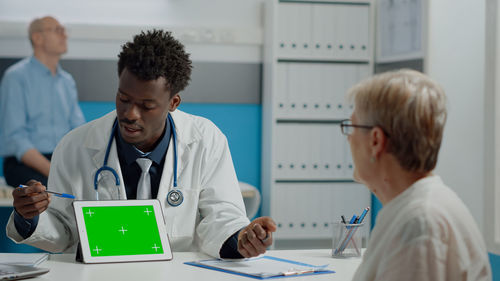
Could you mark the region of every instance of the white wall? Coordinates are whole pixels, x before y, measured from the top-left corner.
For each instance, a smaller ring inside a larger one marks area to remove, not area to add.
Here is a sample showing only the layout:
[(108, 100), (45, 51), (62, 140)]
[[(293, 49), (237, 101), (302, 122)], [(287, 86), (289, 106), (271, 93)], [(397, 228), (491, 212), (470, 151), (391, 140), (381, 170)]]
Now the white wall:
[(52, 15), (66, 23), (78, 23), (130, 25), (173, 25), (216, 26), (220, 27), (231, 26), (249, 28), (260, 27), (262, 23), (262, 0), (139, 0), (55, 0), (0, 0), (0, 19), (15, 21), (23, 21), (48, 14)]
[(484, 107), (485, 89), (484, 85), (485, 53), (485, 0), (477, 0), (473, 1), (465, 0), (429, 0), (428, 56), (426, 60), (426, 72), (443, 86), (448, 97), (448, 119), (445, 130), (438, 166), (436, 171), (451, 188), (455, 190), (468, 207), (481, 228), (485, 225), (483, 220), (484, 192), (484, 134)]
[(177, 38), (186, 45), (187, 51), (191, 53), (193, 60), (216, 61), (238, 61), (259, 62), (263, 59), (261, 54), (263, 19), (263, 0), (113, 0), (87, 0), (83, 1), (71, 0), (0, 0), (0, 56), (20, 57), (30, 54), (31, 49), (26, 36), (27, 25), (33, 18), (48, 15), (54, 16), (69, 28), (69, 50), (66, 58), (82, 58), (115, 59), (121, 45), (141, 30), (153, 27), (159, 27), (172, 30)]

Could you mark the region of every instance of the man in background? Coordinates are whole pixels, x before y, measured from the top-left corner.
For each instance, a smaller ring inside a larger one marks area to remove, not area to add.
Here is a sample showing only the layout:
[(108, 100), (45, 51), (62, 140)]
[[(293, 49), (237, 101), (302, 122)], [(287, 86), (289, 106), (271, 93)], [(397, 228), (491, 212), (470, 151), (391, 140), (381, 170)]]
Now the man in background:
[(8, 68), (3, 77), (0, 87), (0, 155), (4, 157), (4, 174), (7, 184), (14, 186), (25, 183), (31, 179), (35, 179), (45, 184), (47, 183), (52, 153), (60, 139), (69, 131), (85, 122), (84, 118), (78, 103), (76, 86), (73, 77), (61, 68), (59, 62), (62, 55), (67, 52), (67, 37), (65, 28), (53, 17), (48, 16), (31, 21), (29, 27), (29, 37), (33, 50), (33, 55), (22, 60)]

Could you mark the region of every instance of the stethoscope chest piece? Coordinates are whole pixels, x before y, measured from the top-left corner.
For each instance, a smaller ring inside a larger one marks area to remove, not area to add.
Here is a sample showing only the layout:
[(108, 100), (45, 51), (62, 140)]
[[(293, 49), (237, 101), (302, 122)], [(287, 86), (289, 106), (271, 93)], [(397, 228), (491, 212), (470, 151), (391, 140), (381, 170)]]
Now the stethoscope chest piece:
[(167, 197), (167, 201), (169, 205), (175, 207), (180, 205), (183, 201), (183, 196), (182, 192), (179, 189), (175, 189), (168, 192)]

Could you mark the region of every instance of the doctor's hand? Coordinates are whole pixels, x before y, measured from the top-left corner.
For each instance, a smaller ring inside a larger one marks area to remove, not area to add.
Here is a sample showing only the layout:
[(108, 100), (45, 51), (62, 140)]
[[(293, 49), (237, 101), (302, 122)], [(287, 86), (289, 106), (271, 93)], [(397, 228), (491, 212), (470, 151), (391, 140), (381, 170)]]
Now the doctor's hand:
[(272, 236), (272, 232), (276, 232), (276, 225), (274, 221), (269, 217), (260, 217), (251, 222), (248, 226), (241, 230), (238, 236), (238, 250), (241, 255), (246, 258), (253, 257), (257, 256), (266, 252), (266, 248), (271, 245), (273, 241)]
[(39, 182), (34, 180), (30, 180), (27, 184), (27, 187), (16, 187), (12, 193), (14, 201), (13, 200), (13, 205), (15, 209), (22, 217), (26, 219), (30, 219), (40, 214), (46, 210), (51, 200), (51, 195), (45, 191), (46, 187)]

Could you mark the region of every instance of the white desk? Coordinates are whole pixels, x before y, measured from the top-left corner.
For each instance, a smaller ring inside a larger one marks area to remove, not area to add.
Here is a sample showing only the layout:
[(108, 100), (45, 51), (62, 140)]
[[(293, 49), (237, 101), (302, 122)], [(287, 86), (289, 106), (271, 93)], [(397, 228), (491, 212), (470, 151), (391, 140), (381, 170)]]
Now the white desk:
[[(69, 254), (51, 255), (49, 259), (38, 266), (40, 267), (49, 268), (50, 272), (32, 280), (70, 280), (74, 281), (85, 280), (85, 281), (92, 280), (149, 281), (186, 280), (213, 281), (236, 280), (255, 280), (255, 279), (192, 266), (183, 264), (184, 262), (210, 258), (209, 256), (199, 253), (185, 252), (175, 252), (173, 261), (128, 263), (100, 264), (83, 264), (75, 262), (73, 254)], [(325, 249), (323, 250), (276, 250), (268, 251), (266, 255), (290, 259), (315, 265), (330, 264), (329, 269), (336, 271), (336, 273), (330, 274), (322, 274), (312, 276), (292, 277), (283, 280), (323, 280), (334, 281), (339, 280), (350, 281), (355, 271), (361, 262), (361, 258), (343, 259), (335, 259), (330, 257), (330, 250)]]

